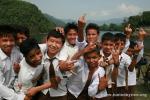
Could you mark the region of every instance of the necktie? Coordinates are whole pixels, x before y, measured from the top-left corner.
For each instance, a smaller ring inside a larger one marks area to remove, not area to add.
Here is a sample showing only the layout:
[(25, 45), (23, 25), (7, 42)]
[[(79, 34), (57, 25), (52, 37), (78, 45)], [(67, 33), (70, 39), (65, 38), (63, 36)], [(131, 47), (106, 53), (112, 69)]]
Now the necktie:
[(51, 83), (56, 85), (58, 88), (57, 84), (58, 85), (56, 78), (56, 76), (53, 64), (53, 60), (56, 59), (55, 57), (51, 59), (49, 59), (50, 64), (49, 69), (49, 75), (50, 81)]

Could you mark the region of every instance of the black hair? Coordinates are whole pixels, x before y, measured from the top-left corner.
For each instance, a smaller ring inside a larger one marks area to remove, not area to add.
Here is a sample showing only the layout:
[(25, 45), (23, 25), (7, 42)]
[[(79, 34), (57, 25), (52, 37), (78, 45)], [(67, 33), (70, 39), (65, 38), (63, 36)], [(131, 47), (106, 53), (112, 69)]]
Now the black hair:
[(119, 41), (124, 41), (122, 42), (126, 43), (126, 35), (121, 33), (116, 33), (115, 36), (115, 42), (121, 40)]
[(77, 33), (78, 31), (78, 27), (76, 23), (74, 22), (70, 23), (67, 23), (65, 27), (64, 28), (65, 36), (66, 36), (68, 32), (72, 29), (76, 31)]
[(98, 35), (100, 30), (98, 25), (94, 23), (89, 23), (86, 27), (85, 31), (87, 36), (87, 31), (90, 29), (95, 29), (97, 31)]
[(18, 25), (14, 25), (15, 30), (16, 32), (15, 31), (16, 34), (14, 35), (17, 35), (17, 33), (22, 33), (27, 37), (29, 38), (30, 37), (30, 33), (29, 28), (28, 28), (25, 26)]
[(0, 36), (5, 37), (6, 37), (11, 34), (11, 36), (12, 34), (14, 38), (15, 33), (14, 35), (15, 31), (15, 29), (10, 25), (0, 25)]
[(110, 41), (114, 42), (114, 34), (110, 32), (107, 32), (103, 34), (102, 37), (101, 41), (103, 42), (106, 41)]
[(129, 48), (134, 49), (134, 48), (137, 44), (135, 41), (131, 40), (130, 39), (130, 43)]
[(40, 48), (37, 41), (33, 38), (29, 38), (27, 39), (21, 43), (20, 48), (20, 50), (24, 56), (25, 58), (27, 56), (29, 52), (33, 49), (40, 49)]
[(54, 29), (52, 30), (48, 33), (47, 40), (51, 37), (60, 38), (61, 38), (62, 42), (63, 45), (65, 41), (65, 37), (62, 35), (63, 34), (59, 32)]

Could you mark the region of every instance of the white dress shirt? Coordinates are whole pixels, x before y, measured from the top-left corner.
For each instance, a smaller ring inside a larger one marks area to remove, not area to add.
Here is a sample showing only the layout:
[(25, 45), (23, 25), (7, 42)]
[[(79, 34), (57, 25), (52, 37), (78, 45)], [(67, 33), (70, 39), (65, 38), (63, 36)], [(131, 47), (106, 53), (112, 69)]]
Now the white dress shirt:
[(0, 81), (2, 82), (3, 80), (3, 84), (6, 86), (10, 86), (10, 84), (14, 78), (15, 78), (16, 74), (13, 69), (14, 62), (15, 63), (19, 63), (21, 61), (22, 57), (20, 52), (14, 48), (13, 47), (11, 54), (9, 58), (0, 48), (0, 59), (2, 63), (1, 62), (0, 69)]
[(131, 59), (130, 56), (126, 55), (128, 54), (122, 53), (123, 54), (119, 55), (120, 63), (118, 68), (118, 72), (117, 83), (117, 87), (119, 87), (126, 86), (126, 82), (125, 78), (126, 74), (126, 69), (128, 72), (128, 68), (131, 63)]
[(74, 72), (78, 74), (77, 75), (73, 74), (68, 78), (67, 87), (69, 92), (77, 98), (80, 94), (84, 88), (87, 81), (89, 72), (89, 67), (88, 69), (87, 63), (84, 63), (86, 62), (82, 59), (78, 61), (75, 66)]
[(98, 98), (102, 98), (107, 96), (107, 93), (106, 89), (102, 90), (103, 91), (98, 92), (99, 80), (99, 76), (100, 78), (103, 77), (105, 75), (105, 71), (104, 68), (100, 67), (98, 67), (98, 68), (94, 73), (92, 77), (92, 81), (88, 89), (88, 92), (89, 96)]
[(7, 87), (1, 84), (0, 85), (0, 100), (4, 100), (2, 98), (9, 100), (24, 100), (25, 95), (23, 94), (17, 94), (11, 89), (10, 89)]
[(43, 68), (43, 65), (42, 64), (37, 66), (38, 67), (32, 67), (26, 62), (25, 57), (20, 63), (21, 68), (20, 69), (18, 76), (18, 84), (22, 85), (21, 86), (21, 90), (19, 90), (25, 93), (26, 93), (29, 88), (36, 86), (37, 82), (36, 78), (37, 80), (38, 78), (42, 72)]
[[(59, 82), (58, 87), (57, 89), (51, 88), (43, 90), (42, 92), (46, 95), (49, 90), (49, 92), (51, 97), (65, 96), (67, 93), (66, 82), (67, 84), (67, 78), (62, 77), (67, 75), (64, 74), (66, 73), (61, 72), (58, 65), (59, 61), (59, 53), (55, 55), (56, 59), (53, 60), (53, 64), (56, 76), (60, 77), (61, 79), (60, 84)], [(43, 60), (44, 68), (46, 72), (46, 74), (45, 72), (43, 79), (44, 77), (44, 82), (46, 82), (50, 81), (49, 72), (49, 68), (50, 64), (49, 59), (50, 59), (48, 55), (47, 54), (47, 46), (46, 44), (42, 44), (42, 46), (40, 43), (40, 48), (44, 56), (43, 55)]]
[(60, 60), (64, 60), (64, 61), (68, 59), (66, 58), (71, 58), (77, 51), (78, 53), (79, 48), (78, 45), (73, 46), (71, 45), (66, 41), (64, 44), (64, 45), (60, 52), (59, 57)]
[[(108, 78), (108, 85), (109, 83), (108, 88), (111, 88), (112, 87), (111, 82), (112, 84), (112, 80), (111, 77), (114, 66), (114, 64), (111, 64), (107, 66), (105, 70), (105, 73)], [(100, 55), (102, 56), (101, 59), (103, 62), (103, 55), (105, 58), (104, 52), (103, 54), (103, 50), (100, 50)], [(111, 55), (107, 57), (109, 61), (110, 60), (112, 59), (112, 55)]]

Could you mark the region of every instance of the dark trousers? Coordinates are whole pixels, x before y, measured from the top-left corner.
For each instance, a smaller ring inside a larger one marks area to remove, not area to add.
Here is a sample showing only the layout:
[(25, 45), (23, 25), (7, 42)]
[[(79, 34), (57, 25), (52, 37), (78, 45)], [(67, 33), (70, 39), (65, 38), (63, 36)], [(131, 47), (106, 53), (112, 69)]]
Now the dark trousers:
[(67, 100), (92, 100), (92, 98), (91, 98), (86, 94), (88, 93), (81, 93), (77, 98), (69, 92), (68, 92), (67, 96)]
[(134, 86), (128, 86), (128, 100), (134, 100), (134, 94), (133, 96), (134, 92)]
[(50, 95), (48, 91), (46, 95), (45, 95), (41, 92), (37, 95), (37, 99), (35, 100), (67, 100), (67, 96), (66, 95), (64, 96), (52, 97)]
[(114, 95), (114, 100), (127, 100), (127, 96), (128, 98), (127, 94), (128, 95), (127, 89), (126, 91), (125, 86), (121, 87), (117, 87), (115, 97)]

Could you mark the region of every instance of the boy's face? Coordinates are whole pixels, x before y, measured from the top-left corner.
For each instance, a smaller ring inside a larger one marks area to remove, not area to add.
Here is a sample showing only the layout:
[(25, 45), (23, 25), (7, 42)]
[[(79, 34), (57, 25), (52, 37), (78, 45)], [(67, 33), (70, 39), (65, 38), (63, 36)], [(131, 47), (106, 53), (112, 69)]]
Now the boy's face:
[(17, 33), (16, 37), (16, 41), (17, 45), (19, 45), (28, 38), (27, 37), (24, 33)]
[(91, 52), (93, 53), (88, 53), (88, 54), (84, 56), (84, 58), (88, 65), (88, 67), (93, 68), (99, 67), (98, 66), (98, 62), (100, 58), (99, 54), (96, 53), (98, 52)]
[(67, 37), (66, 37), (69, 44), (74, 45), (75, 45), (76, 41), (76, 39), (78, 35), (77, 31), (73, 30), (75, 29), (70, 29), (67, 34)]
[(48, 52), (48, 53), (54, 55), (58, 53), (61, 49), (63, 45), (62, 40), (61, 38), (56, 38), (51, 36), (51, 38), (50, 36), (47, 40)]
[(102, 45), (102, 49), (104, 53), (105, 54), (110, 55), (112, 51), (114, 48), (114, 42), (113, 41), (105, 40), (104, 42), (103, 40), (101, 47)]
[(93, 29), (89, 29), (88, 31), (87, 29), (86, 39), (88, 43), (96, 43), (98, 40), (98, 36), (99, 38), (97, 31), (98, 30)]
[(8, 34), (7, 36), (0, 36), (0, 47), (2, 50), (6, 55), (10, 55), (13, 48), (15, 44), (15, 40), (12, 34)]
[(120, 48), (120, 54), (122, 51), (125, 47), (125, 42), (123, 41), (119, 41), (121, 40), (115, 42), (115, 48)]
[(40, 65), (42, 60), (42, 54), (40, 49), (32, 49), (28, 54), (26, 58), (26, 60), (31, 66), (36, 67), (38, 66), (36, 65)]
[(133, 54), (134, 52), (134, 49), (130, 48), (128, 48), (127, 52), (126, 52), (128, 56), (129, 54), (130, 58)]

